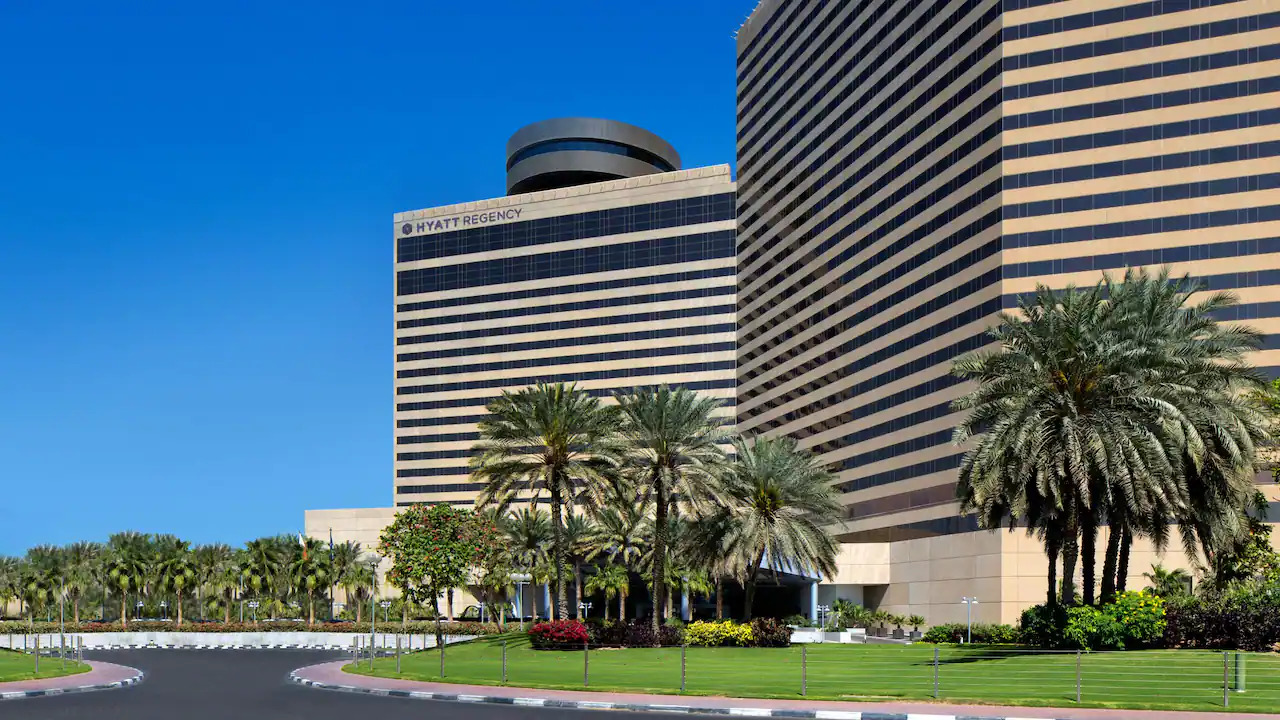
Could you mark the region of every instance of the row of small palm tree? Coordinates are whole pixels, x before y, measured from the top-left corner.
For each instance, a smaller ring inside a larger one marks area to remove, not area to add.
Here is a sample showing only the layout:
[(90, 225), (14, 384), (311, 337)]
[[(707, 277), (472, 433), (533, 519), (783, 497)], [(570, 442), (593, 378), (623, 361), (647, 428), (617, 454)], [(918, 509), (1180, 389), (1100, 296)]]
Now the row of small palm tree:
[[(580, 578), (580, 561), (602, 557), (605, 567), (579, 586), (625, 594), (623, 573), (609, 566), (646, 572), (652, 597), (654, 633), (670, 607), (672, 591), (696, 582), (707, 588), (731, 577), (744, 584), (748, 619), (758, 580), (783, 571), (812, 575), (833, 573), (837, 544), (825, 528), (837, 521), (839, 511), (827, 472), (790, 438), (733, 438), (717, 413), (718, 401), (682, 388), (656, 387), (616, 396), (613, 405), (573, 385), (557, 384), (506, 392), (489, 406), (472, 462), (474, 476), (486, 485), (479, 503), (482, 510), (503, 512), (514, 503), (549, 504), (550, 535), (545, 568), (556, 599), (553, 617), (569, 617), (566, 577), (571, 563)], [(575, 550), (573, 523), (586, 514), (597, 526), (595, 549)], [(526, 568), (535, 568), (526, 532), (513, 545)], [(509, 527), (530, 528), (536, 516), (532, 510), (514, 515)]]
[(103, 616), (109, 596), (118, 604), (121, 623), (129, 623), (131, 601), (161, 603), (174, 609), (176, 622), (185, 621), (187, 605), (193, 599), (202, 620), (207, 613), (220, 614), (229, 623), (235, 603), (250, 598), (263, 602), (264, 616), (280, 616), (305, 603), (308, 622), (314, 623), (316, 598), (329, 596), (334, 586), (343, 588), (349, 603), (354, 603), (358, 615), (373, 586), (373, 567), (356, 542), (336, 544), (331, 550), (318, 540), (284, 535), (254, 539), (238, 550), (224, 544), (192, 545), (174, 536), (124, 532), (111, 535), (106, 543), (80, 542), (64, 547), (43, 545), (31, 548), (23, 559), (0, 557), (0, 608), (17, 599), (20, 613), (32, 621), (39, 614), (51, 615), (61, 601), (73, 622), (78, 622), (88, 596), (95, 596)]
[[(1246, 536), (1259, 448), (1275, 440), (1259, 398), (1268, 396), (1264, 378), (1244, 360), (1261, 345), (1261, 335), (1248, 327), (1219, 324), (1215, 318), (1237, 302), (1232, 294), (1220, 292), (1196, 299), (1197, 284), (1190, 279), (1130, 270), (1120, 283), (1108, 277), (1092, 288), (1055, 292), (1042, 287), (990, 331), (999, 348), (963, 358), (954, 365), (955, 375), (977, 382), (977, 388), (954, 404), (970, 414), (956, 432), (957, 444), (980, 436), (965, 455), (960, 470), (959, 494), (964, 510), (974, 512), (985, 527), (1023, 527), (1043, 540), (1049, 559), (1047, 602), (1072, 603), (1077, 597), (1073, 579), (1078, 561), (1083, 569), (1082, 602), (1093, 603), (1097, 598), (1096, 547), (1101, 526), (1111, 528), (1103, 552), (1100, 599), (1105, 601), (1124, 589), (1133, 539), (1146, 536), (1162, 549), (1176, 532), (1189, 556), (1219, 557)], [(1061, 589), (1055, 575), (1062, 560)]]

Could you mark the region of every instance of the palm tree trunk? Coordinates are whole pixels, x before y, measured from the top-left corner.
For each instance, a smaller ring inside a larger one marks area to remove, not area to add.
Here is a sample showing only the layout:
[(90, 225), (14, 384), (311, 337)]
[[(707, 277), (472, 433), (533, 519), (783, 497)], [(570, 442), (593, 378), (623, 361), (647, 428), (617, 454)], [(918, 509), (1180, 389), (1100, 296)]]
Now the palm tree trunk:
[(177, 603), (177, 623), (180, 627), (183, 621), (183, 613), (182, 596), (181, 592), (176, 593)]
[(581, 617), (583, 611), (582, 607), (583, 601), (582, 574), (581, 573), (581, 563), (575, 560), (574, 565), (574, 575), (576, 602), (576, 612), (575, 617)]
[(78, 594), (73, 596), (73, 622), (77, 625), (79, 625), (79, 596)]
[(1056, 605), (1058, 601), (1057, 572), (1057, 566), (1061, 549), (1059, 540), (1052, 538), (1046, 538), (1046, 548), (1049, 560), (1048, 567), (1048, 576), (1047, 605), (1052, 606)]
[[(550, 491), (551, 499), (551, 510), (553, 526), (554, 584), (556, 600), (556, 613), (553, 617), (563, 619), (568, 617), (567, 599), (564, 586), (565, 557), (564, 538), (564, 530), (562, 514), (561, 482), (562, 478), (557, 477), (552, 480)], [(563, 471), (556, 470), (557, 476)]]
[(224, 605), (224, 623), (229, 624), (231, 621), (231, 610), (232, 602), (229, 600), (227, 600)]
[(723, 620), (723, 578), (717, 574), (716, 583), (716, 620)]
[(653, 477), (653, 486), (655, 490), (655, 509), (652, 588), (653, 596), (653, 616), (651, 622), (655, 646), (657, 646), (662, 619), (661, 615), (666, 593), (665, 580), (665, 555), (667, 543), (667, 529), (668, 503), (666, 483), (661, 472), (654, 472)]
[(355, 605), (356, 615), (355, 621), (358, 623), (362, 621), (362, 609), (363, 603), (358, 601)]
[(446, 594), (446, 610), (447, 618), (450, 622), (454, 622), (454, 609), (453, 605), (454, 595), (454, 591), (451, 587)]
[(1114, 601), (1116, 594), (1116, 573), (1121, 535), (1123, 534), (1122, 528), (1114, 524), (1116, 520), (1112, 519), (1113, 524), (1109, 529), (1108, 538), (1104, 558), (1101, 582), (1101, 603), (1109, 603)]
[(1092, 513), (1088, 513), (1082, 526), (1081, 555), (1083, 594), (1082, 600), (1085, 605), (1094, 605), (1096, 600), (1096, 557), (1097, 523)]
[(127, 627), (127, 591), (122, 591), (121, 596), (121, 621), (122, 627)]
[(1062, 605), (1072, 605), (1075, 601), (1075, 588), (1074, 579), (1076, 568), (1076, 564), (1079, 554), (1079, 543), (1075, 527), (1071, 525), (1063, 542), (1063, 569), (1061, 599)]
[(756, 577), (761, 564), (762, 564), (764, 552), (762, 550), (753, 564), (750, 566), (745, 585), (744, 614), (744, 622), (750, 621), (752, 617), (753, 604), (756, 587)]
[(1121, 541), (1118, 564), (1116, 575), (1116, 588), (1117, 594), (1126, 592), (1127, 579), (1129, 572), (1130, 553), (1132, 542), (1132, 531), (1127, 527), (1122, 530), (1123, 535)]
[(619, 593), (619, 622), (626, 622), (625, 605), (628, 591), (624, 590)]
[(313, 590), (309, 587), (307, 592), (308, 598), (308, 625), (313, 627), (315, 618), (314, 607)]

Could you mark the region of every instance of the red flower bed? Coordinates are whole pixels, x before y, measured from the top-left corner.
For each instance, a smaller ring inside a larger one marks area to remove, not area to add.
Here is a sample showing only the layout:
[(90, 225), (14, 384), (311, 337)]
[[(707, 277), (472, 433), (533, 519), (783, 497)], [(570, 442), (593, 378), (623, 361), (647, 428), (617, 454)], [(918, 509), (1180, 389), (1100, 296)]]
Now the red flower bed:
[(528, 633), (532, 646), (536, 649), (580, 649), (589, 639), (588, 629), (583, 623), (577, 620), (558, 620), (560, 621), (540, 622), (534, 625)]

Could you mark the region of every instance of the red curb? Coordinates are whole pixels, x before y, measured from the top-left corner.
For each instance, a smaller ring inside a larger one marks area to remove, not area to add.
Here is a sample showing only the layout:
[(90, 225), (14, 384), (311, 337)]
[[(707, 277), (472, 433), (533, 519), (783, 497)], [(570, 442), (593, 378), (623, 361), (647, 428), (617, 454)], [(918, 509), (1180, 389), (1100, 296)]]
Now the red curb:
[(1233, 720), (1280, 720), (1280, 714), (1236, 713), (1181, 711), (1158, 711), (1000, 706), (996, 705), (957, 705), (942, 703), (891, 703), (840, 701), (816, 701), (698, 696), (555, 690), (431, 682), (372, 677), (343, 672), (341, 668), (349, 662), (345, 660), (304, 667), (293, 672), (298, 678), (328, 685), (342, 685), (367, 689), (472, 695), (506, 698), (535, 698), (562, 701), (573, 701), (677, 705), (704, 708), (757, 708), (775, 710), (826, 710), (897, 714), (939, 714), (986, 717), (1000, 715), (1020, 718), (1054, 720), (1200, 720), (1229, 718)]
[(54, 678), (5, 682), (0, 682), (0, 695), (11, 692), (24, 692), (71, 688), (94, 685), (103, 685), (127, 680), (139, 676), (142, 671), (129, 667), (111, 663), (95, 661), (85, 661), (92, 669), (88, 672)]

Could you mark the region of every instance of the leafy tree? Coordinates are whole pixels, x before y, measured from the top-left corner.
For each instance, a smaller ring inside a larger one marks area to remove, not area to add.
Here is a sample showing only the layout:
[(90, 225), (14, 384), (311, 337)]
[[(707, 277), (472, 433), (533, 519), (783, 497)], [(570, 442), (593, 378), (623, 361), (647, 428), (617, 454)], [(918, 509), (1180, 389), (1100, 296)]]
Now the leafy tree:
[(506, 391), (487, 407), (488, 415), (477, 425), (481, 438), (471, 462), (474, 477), (487, 484), (478, 503), (481, 509), (494, 505), (502, 509), (522, 495), (536, 503), (544, 492), (549, 498), (552, 528), (552, 561), (558, 617), (567, 617), (567, 600), (564, 587), (566, 544), (564, 536), (564, 512), (576, 504), (595, 505), (603, 498), (615, 465), (616, 409), (602, 405), (599, 400), (573, 385), (542, 384), (516, 392)]
[(500, 514), (493, 510), (474, 513), (470, 519), (473, 525), (471, 536), (476, 547), (471, 583), (476, 590), (476, 597), (496, 620), (500, 629), (505, 629), (507, 591), (511, 584), (511, 577), (514, 567), (510, 543), (502, 527)]
[(468, 511), (444, 503), (428, 507), (412, 506), (397, 514), (391, 525), (384, 529), (380, 537), (379, 553), (392, 561), (386, 578), (401, 589), (405, 601), (420, 603), (429, 598), (435, 610), (437, 647), (443, 647), (443, 633), (440, 616), (439, 599), (446, 590), (460, 586), (466, 581), (469, 570), (475, 565), (479, 549), (475, 538), (476, 526)]
[(607, 623), (609, 617), (608, 604), (615, 596), (619, 598), (618, 613), (620, 621), (626, 621), (625, 602), (630, 579), (628, 571), (625, 567), (612, 563), (607, 563), (597, 567), (595, 572), (586, 579), (585, 590), (591, 594), (601, 593), (605, 596), (604, 613), (604, 618)]
[(724, 464), (725, 456), (720, 446), (728, 440), (721, 423), (714, 415), (720, 401), (713, 398), (703, 397), (687, 389), (662, 387), (639, 390), (617, 398), (622, 415), (621, 433), (626, 454), (624, 464), (633, 481), (653, 503), (654, 512), (650, 585), (654, 592), (654, 609), (652, 623), (654, 642), (658, 642), (667, 592), (666, 567), (669, 526), (668, 519), (678, 497), (694, 507), (713, 504), (717, 495), (716, 479)]
[(723, 479), (723, 490), (730, 515), (729, 529), (719, 550), (731, 558), (745, 589), (744, 618), (750, 621), (756, 587), (763, 570), (772, 570), (776, 581), (779, 569), (812, 576), (834, 574), (838, 545), (824, 527), (838, 522), (841, 510), (831, 487), (832, 476), (820, 466), (812, 454), (798, 448), (794, 438), (785, 437), (740, 439), (734, 443), (736, 459)]

